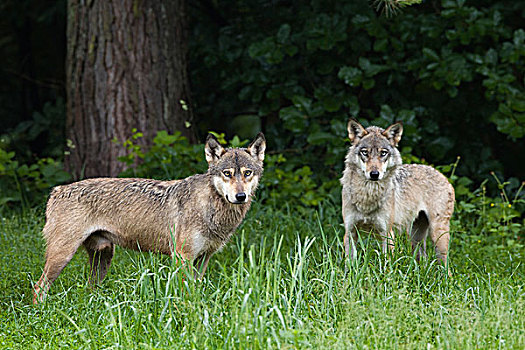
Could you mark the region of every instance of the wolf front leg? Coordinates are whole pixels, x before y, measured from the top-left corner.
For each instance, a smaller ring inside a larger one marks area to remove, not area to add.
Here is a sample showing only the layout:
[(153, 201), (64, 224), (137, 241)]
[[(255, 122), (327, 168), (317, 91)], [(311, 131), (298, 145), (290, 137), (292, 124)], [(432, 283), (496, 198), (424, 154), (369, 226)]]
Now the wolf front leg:
[(382, 235), (382, 250), (383, 254), (387, 254), (388, 253), (392, 254), (394, 249), (395, 234), (393, 229), (391, 227), (387, 232), (386, 234)]
[(346, 222), (345, 224), (345, 232), (344, 241), (345, 255), (348, 259), (349, 256), (352, 260), (357, 258), (357, 248), (356, 250), (358, 238), (357, 231), (353, 225), (346, 225)]
[(202, 254), (194, 260), (193, 264), (194, 270), (195, 268), (194, 276), (195, 280), (200, 279), (202, 279), (207, 268), (210, 259), (213, 254), (214, 253), (212, 253), (207, 252)]
[(448, 275), (451, 276), (452, 275), (448, 264), (448, 252), (450, 239), (449, 226), (449, 221), (443, 221), (441, 222), (432, 222), (431, 227), (430, 236), (434, 244), (437, 259), (444, 265), (447, 270)]

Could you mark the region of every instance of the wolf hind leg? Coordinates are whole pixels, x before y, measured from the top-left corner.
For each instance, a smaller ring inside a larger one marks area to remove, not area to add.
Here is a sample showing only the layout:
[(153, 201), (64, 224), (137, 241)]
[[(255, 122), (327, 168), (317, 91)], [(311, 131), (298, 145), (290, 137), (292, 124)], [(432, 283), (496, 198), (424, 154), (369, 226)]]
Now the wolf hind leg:
[(388, 253), (393, 254), (394, 248), (395, 237), (395, 233), (393, 228), (392, 228), (388, 230), (386, 234), (382, 235), (382, 239), (381, 243), (382, 251), (383, 255)]
[(58, 277), (67, 264), (69, 263), (78, 249), (82, 242), (80, 241), (71, 243), (71, 241), (64, 244), (64, 241), (60, 240), (49, 240), (47, 246), (45, 264), (43, 272), (39, 280), (34, 287), (34, 292), (33, 303), (36, 304), (43, 302), (52, 284)]
[(449, 242), (449, 224), (442, 224), (440, 225), (435, 225), (432, 227), (430, 235), (435, 247), (436, 254), (438, 259), (444, 263), (447, 261), (448, 250)]
[(90, 271), (88, 283), (93, 286), (101, 282), (105, 277), (109, 269), (114, 253), (114, 243), (97, 233), (94, 233), (85, 240), (83, 244), (88, 254), (89, 260)]
[(448, 267), (448, 252), (450, 236), (449, 231), (449, 221), (433, 221), (430, 225), (430, 236), (434, 244), (437, 259), (441, 262), (447, 267), (447, 271), (450, 276), (451, 274), (450, 270)]
[(357, 231), (353, 229), (346, 229), (346, 230), (343, 243), (344, 243), (345, 255), (348, 259), (348, 257), (353, 260), (357, 258), (357, 246), (358, 238)]

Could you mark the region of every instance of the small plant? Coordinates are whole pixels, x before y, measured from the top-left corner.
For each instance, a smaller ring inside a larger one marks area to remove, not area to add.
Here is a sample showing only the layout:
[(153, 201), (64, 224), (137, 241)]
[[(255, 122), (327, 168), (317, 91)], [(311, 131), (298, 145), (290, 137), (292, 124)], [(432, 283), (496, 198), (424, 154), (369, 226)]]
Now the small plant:
[(22, 164), (16, 159), (16, 155), (14, 151), (7, 152), (0, 147), (0, 188), (2, 195), (0, 198), (0, 211), (9, 208), (18, 207), (25, 209), (41, 203), (45, 198), (50, 188), (58, 184), (63, 183), (70, 179), (70, 175), (63, 170), (62, 163), (52, 158), (43, 158), (38, 160), (32, 164)]
[(306, 165), (298, 167), (290, 163), (287, 163), (287, 159), (281, 154), (274, 154), (266, 157), (265, 162), (265, 172), (261, 184), (261, 192), (260, 196), (263, 201), (267, 201), (274, 205), (282, 205), (286, 203), (299, 207), (316, 207), (329, 197), (329, 194), (339, 188), (339, 183), (337, 179), (334, 179), (318, 184), (313, 177), (314, 174), (310, 166)]
[(124, 142), (123, 145), (129, 153), (118, 160), (125, 163), (130, 167), (119, 175), (123, 177), (150, 177), (160, 179), (174, 179), (186, 177), (193, 174), (206, 171), (206, 164), (204, 160), (204, 149), (203, 145), (191, 145), (188, 141), (179, 131), (171, 135), (164, 131), (159, 131), (153, 140), (152, 146), (146, 150), (145, 147), (139, 144), (138, 140), (144, 136), (134, 128), (132, 137)]
[[(491, 175), (499, 192), (499, 196), (493, 197), (489, 196), (487, 186), (492, 185), (487, 178), (477, 189), (471, 190), (473, 181), (467, 177), (457, 176), (456, 171), (460, 158), (454, 164), (438, 167), (442, 172), (449, 175), (449, 179), (454, 186), (456, 195), (456, 206), (452, 219), (454, 230), (453, 235), (459, 236), (455, 243), (460, 245), (471, 244), (478, 246), (490, 251), (499, 251), (520, 249), (524, 247), (523, 240), (523, 226), (525, 222), (522, 218), (525, 208), (524, 183), (519, 184), (515, 179), (503, 182), (491, 171)], [(514, 195), (509, 195), (511, 190)]]

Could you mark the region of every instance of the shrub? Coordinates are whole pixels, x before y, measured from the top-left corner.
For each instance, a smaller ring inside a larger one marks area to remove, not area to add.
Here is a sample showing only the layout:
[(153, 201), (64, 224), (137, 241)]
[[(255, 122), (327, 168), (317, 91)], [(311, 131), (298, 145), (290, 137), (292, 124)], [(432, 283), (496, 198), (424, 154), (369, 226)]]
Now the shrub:
[(0, 147), (0, 190), (2, 194), (0, 198), (0, 211), (2, 211), (7, 207), (11, 208), (16, 207), (27, 208), (42, 203), (51, 187), (64, 182), (70, 179), (70, 175), (62, 169), (62, 164), (52, 158), (43, 158), (38, 160), (32, 164), (22, 164), (17, 160), (13, 151), (8, 152)]

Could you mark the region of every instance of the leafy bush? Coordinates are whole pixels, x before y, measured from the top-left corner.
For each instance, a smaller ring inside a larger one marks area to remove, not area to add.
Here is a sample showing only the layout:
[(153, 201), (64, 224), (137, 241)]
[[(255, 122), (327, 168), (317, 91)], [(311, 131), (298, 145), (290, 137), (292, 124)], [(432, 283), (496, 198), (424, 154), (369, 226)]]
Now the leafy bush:
[(460, 249), (466, 249), (465, 246), (478, 247), (488, 253), (507, 253), (511, 251), (522, 250), (524, 246), (523, 226), (525, 228), (525, 219), (523, 215), (525, 211), (525, 182), (519, 184), (514, 178), (507, 182), (503, 182), (492, 172), (492, 182), (496, 184), (500, 195), (496, 197), (488, 197), (487, 190), (488, 180), (484, 181), (478, 188), (472, 190), (473, 181), (466, 177), (456, 175), (459, 160), (459, 156), (455, 164), (437, 167), (440, 171), (449, 175), (449, 179), (455, 188), (456, 200), (455, 209), (451, 221), (453, 244)]
[(15, 152), (7, 152), (0, 147), (0, 191), (2, 195), (0, 198), (0, 211), (7, 207), (11, 207), (19, 206), (23, 208), (30, 207), (41, 203), (47, 195), (51, 187), (69, 180), (70, 176), (67, 172), (63, 171), (61, 163), (51, 158), (43, 158), (32, 164), (21, 164), (15, 158)]
[(25, 162), (35, 162), (35, 153), (39, 157), (44, 157), (61, 158), (64, 150), (65, 138), (64, 132), (65, 126), (65, 100), (59, 97), (54, 102), (46, 102), (41, 111), (33, 111), (31, 120), (26, 120), (21, 122), (4, 134), (0, 134), (0, 146), (15, 151), (19, 160)]
[(196, 145), (191, 145), (185, 137), (181, 136), (180, 132), (171, 135), (164, 131), (159, 131), (155, 137), (152, 145), (147, 152), (135, 141), (144, 136), (134, 128), (132, 138), (124, 142), (123, 145), (128, 151), (127, 155), (118, 159), (130, 166), (134, 164), (139, 164), (134, 167), (130, 167), (120, 175), (126, 177), (150, 177), (160, 179), (172, 179), (186, 177), (193, 174), (206, 171), (206, 164), (204, 160), (204, 148), (202, 144)]
[(314, 180), (314, 174), (311, 168), (307, 165), (296, 168), (281, 154), (270, 154), (265, 159), (265, 169), (260, 188), (260, 200), (278, 207), (287, 204), (291, 206), (295, 206), (300, 209), (307, 207), (316, 207), (329, 198), (337, 202), (340, 195), (338, 192), (339, 183), (337, 179), (333, 179), (319, 184)]
[[(272, 149), (282, 152), (295, 168), (305, 164), (330, 179), (341, 172), (344, 153), (343, 141), (346, 136), (346, 122), (349, 115), (382, 126), (401, 120), (407, 128), (402, 145), (410, 148), (412, 154), (439, 164), (450, 163), (459, 153), (463, 160), (459, 165), (461, 173), (481, 184), (493, 170), (502, 175), (504, 165), (511, 174), (523, 173), (523, 167), (515, 162), (515, 157), (506, 157), (499, 149), (519, 149), (518, 142), (525, 136), (525, 88), (523, 82), (525, 71), (525, 32), (522, 28), (525, 2), (444, 0), (440, 1), (427, 1), (420, 5), (405, 9), (392, 18), (377, 15), (369, 0), (315, 1), (290, 4), (286, 2), (260, 1), (241, 1), (235, 8), (220, 2), (211, 10), (227, 19), (219, 24), (201, 19), (208, 14), (196, 11), (191, 45), (193, 88), (198, 114), (204, 116), (201, 125), (210, 128), (225, 128), (224, 117), (231, 117), (242, 111), (259, 117)], [(377, 1), (379, 5), (393, 2)]]
[[(147, 151), (136, 141), (143, 135), (134, 129), (132, 138), (123, 143), (129, 153), (119, 159), (130, 167), (120, 175), (126, 177), (132, 176), (149, 177), (160, 179), (173, 179), (186, 177), (198, 173), (204, 173), (207, 169), (207, 165), (204, 159), (204, 145), (190, 145), (186, 138), (177, 133), (170, 135), (161, 130), (154, 139), (153, 144)], [(259, 199), (264, 202), (280, 205), (287, 203), (293, 205), (307, 207), (312, 206), (317, 207), (326, 197), (338, 188), (338, 179), (330, 180), (320, 186), (314, 179), (313, 172), (309, 166), (305, 165), (297, 169), (281, 154), (270, 154), (265, 156), (265, 168), (258, 193)], [(225, 134), (212, 132), (223, 146), (234, 147), (245, 147), (250, 140), (241, 140), (238, 136), (234, 136), (229, 142), (225, 140)]]
[[(24, 208), (34, 206), (44, 201), (51, 187), (65, 182), (70, 179), (70, 175), (63, 170), (63, 166), (61, 160), (63, 155), (65, 112), (65, 106), (63, 98), (58, 98), (53, 102), (45, 103), (41, 112), (33, 112), (32, 119), (21, 122), (14, 128), (4, 134), (0, 134), (0, 194), (0, 212), (7, 208), (19, 207)], [(34, 145), (35, 151), (31, 150), (28, 145)]]

